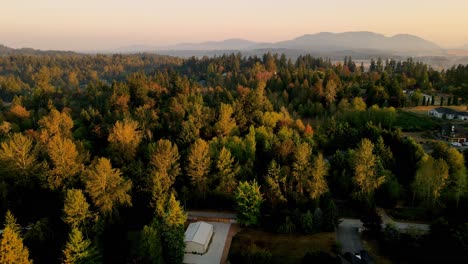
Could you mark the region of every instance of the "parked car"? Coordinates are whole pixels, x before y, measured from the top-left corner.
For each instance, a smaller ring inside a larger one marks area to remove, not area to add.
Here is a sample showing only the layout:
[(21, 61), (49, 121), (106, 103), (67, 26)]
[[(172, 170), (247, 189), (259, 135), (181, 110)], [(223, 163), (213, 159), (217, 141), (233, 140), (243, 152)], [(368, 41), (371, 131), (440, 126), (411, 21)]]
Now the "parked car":
[(465, 142), (461, 144), (464, 146), (468, 146), (468, 142)]
[(457, 142), (451, 142), (451, 145), (458, 147), (461, 147), (463, 145), (461, 143)]

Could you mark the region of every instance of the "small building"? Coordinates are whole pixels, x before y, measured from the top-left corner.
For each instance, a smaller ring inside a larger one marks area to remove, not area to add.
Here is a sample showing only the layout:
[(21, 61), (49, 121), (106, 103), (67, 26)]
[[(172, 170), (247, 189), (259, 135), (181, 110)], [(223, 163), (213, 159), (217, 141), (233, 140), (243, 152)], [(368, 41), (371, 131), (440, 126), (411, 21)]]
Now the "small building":
[(451, 120), (455, 119), (460, 120), (468, 120), (468, 112), (462, 112), (456, 111), (452, 109), (443, 107), (438, 107), (429, 111), (429, 115), (432, 116), (439, 118), (443, 118)]
[(467, 133), (465, 129), (463, 127), (457, 126), (450, 124), (446, 124), (441, 127), (440, 135), (443, 140), (450, 142), (455, 142), (462, 143), (467, 142)]
[(191, 223), (188, 227), (185, 233), (184, 244), (185, 242), (185, 253), (191, 253), (204, 254), (207, 250), (210, 242), (213, 235), (213, 226), (205, 222), (197, 222), (195, 223)]

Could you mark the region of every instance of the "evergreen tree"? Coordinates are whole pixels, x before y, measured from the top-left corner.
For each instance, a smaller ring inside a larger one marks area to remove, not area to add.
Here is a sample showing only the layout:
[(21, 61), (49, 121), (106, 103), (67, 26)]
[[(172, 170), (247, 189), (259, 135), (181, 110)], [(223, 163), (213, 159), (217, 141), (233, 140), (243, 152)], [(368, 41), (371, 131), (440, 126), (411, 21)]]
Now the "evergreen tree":
[(87, 220), (92, 216), (89, 210), (89, 206), (83, 193), (82, 190), (76, 189), (67, 190), (64, 203), (64, 222), (68, 224), (73, 228), (77, 228), (85, 224)]
[(67, 242), (63, 251), (63, 264), (87, 264), (100, 263), (100, 256), (98, 250), (92, 245), (90, 240), (84, 238), (80, 230), (73, 227), (69, 235), (69, 239)]
[(285, 195), (286, 177), (281, 175), (281, 168), (279, 164), (274, 160), (270, 164), (268, 168), (268, 172), (267, 176), (265, 180), (266, 185), (265, 192), (268, 198), (271, 203), (273, 208), (276, 208), (278, 204), (283, 204), (287, 202)]
[(166, 207), (166, 213), (164, 217), (164, 222), (162, 232), (162, 246), (164, 259), (166, 263), (182, 263), (184, 255), (185, 246), (184, 239), (184, 224), (186, 220), (186, 215), (181, 207), (179, 202), (175, 198), (174, 194), (171, 194)]
[(18, 224), (17, 226), (16, 220), (9, 210), (7, 211), (5, 219), (5, 225), (0, 241), (0, 263), (5, 264), (29, 264), (33, 262), (29, 258), (29, 252), (27, 248), (23, 245), (23, 240), (20, 235), (20, 229)]

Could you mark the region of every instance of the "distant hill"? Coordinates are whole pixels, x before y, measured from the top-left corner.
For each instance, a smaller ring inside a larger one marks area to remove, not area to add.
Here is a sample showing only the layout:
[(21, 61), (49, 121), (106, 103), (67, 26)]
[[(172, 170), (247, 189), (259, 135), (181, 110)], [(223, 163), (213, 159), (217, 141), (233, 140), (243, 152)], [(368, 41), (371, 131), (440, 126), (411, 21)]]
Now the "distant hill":
[(47, 51), (29, 48), (24, 48), (16, 49), (8, 47), (4, 45), (0, 44), (0, 56), (17, 55), (52, 55), (63, 54), (61, 55), (69, 54), (69, 55), (78, 53), (71, 51), (63, 51), (45, 50)]
[(325, 32), (314, 34), (307, 34), (294, 39), (273, 43), (256, 43), (251, 41), (240, 39), (230, 39), (222, 41), (213, 41), (198, 43), (183, 43), (158, 49), (156, 50), (190, 51), (237, 50), (245, 51), (273, 49), (274, 50), (281, 49), (296, 50), (319, 53), (339, 52), (378, 53), (387, 53), (397, 55), (410, 56), (433, 55), (444, 55), (444, 50), (434, 43), (413, 35), (401, 34), (390, 37), (371, 32), (361, 31), (363, 32), (355, 32), (333, 33)]
[(321, 52), (350, 50), (348, 51), (374, 51), (394, 53), (400, 55), (425, 55), (429, 54), (434, 55), (443, 53), (443, 49), (433, 43), (416, 36), (405, 34), (401, 34), (390, 37), (375, 33), (362, 31), (364, 32), (356, 32), (334, 33), (324, 32), (316, 34), (309, 34), (290, 40), (274, 43), (273, 42), (272, 47), (279, 48), (297, 49), (309, 51)]

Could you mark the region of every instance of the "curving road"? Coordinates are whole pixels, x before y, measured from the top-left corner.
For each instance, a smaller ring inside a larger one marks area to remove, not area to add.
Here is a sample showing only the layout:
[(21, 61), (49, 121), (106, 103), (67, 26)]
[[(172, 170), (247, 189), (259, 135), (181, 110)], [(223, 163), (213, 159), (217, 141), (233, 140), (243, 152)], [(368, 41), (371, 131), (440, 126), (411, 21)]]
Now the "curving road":
[[(340, 223), (336, 229), (337, 241), (339, 241), (341, 245), (341, 249), (342, 253), (349, 252), (357, 252), (364, 249), (362, 245), (361, 240), (359, 234), (359, 229), (364, 227), (363, 226), (362, 222), (358, 219), (342, 218)], [(382, 219), (382, 227), (384, 227), (388, 224), (392, 224), (401, 231), (404, 232), (410, 230), (415, 230), (424, 233), (429, 231), (429, 225), (427, 224), (405, 222), (401, 222), (395, 221), (388, 216), (384, 210), (379, 208), (378, 211)]]

